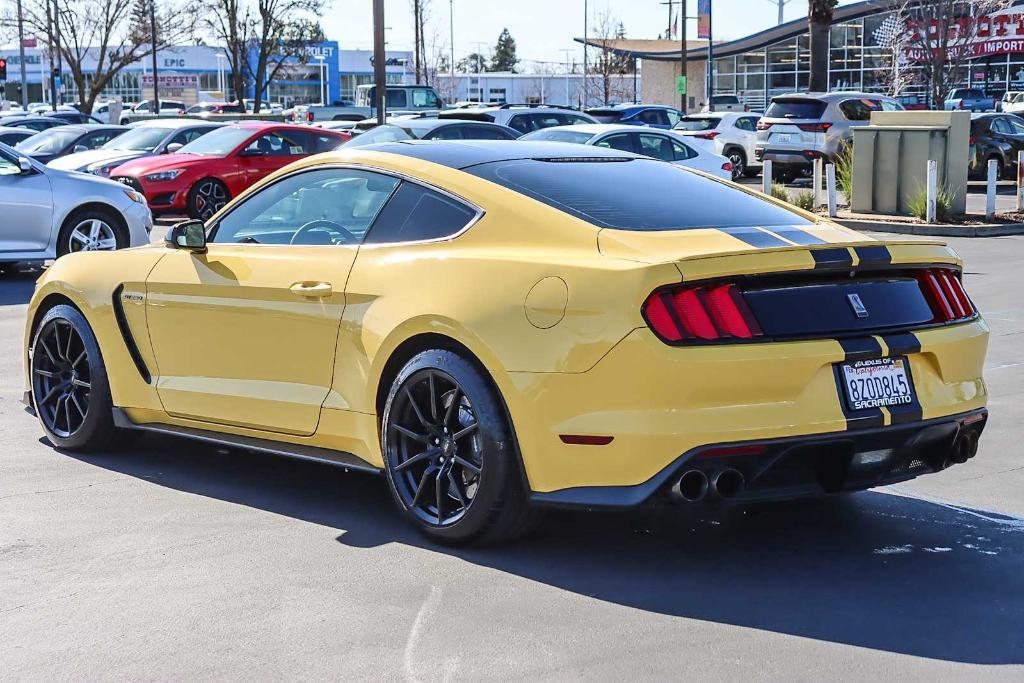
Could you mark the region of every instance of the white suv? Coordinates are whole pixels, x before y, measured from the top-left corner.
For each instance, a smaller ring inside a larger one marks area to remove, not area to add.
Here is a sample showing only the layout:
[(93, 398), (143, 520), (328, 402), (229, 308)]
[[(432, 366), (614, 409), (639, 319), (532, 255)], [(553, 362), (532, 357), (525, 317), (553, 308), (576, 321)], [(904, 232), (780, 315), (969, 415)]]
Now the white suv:
[(675, 132), (686, 136), (710, 141), (716, 153), (728, 158), (732, 165), (732, 179), (737, 182), (741, 177), (755, 177), (760, 171), (762, 164), (755, 157), (756, 127), (761, 115), (733, 112), (693, 114), (684, 116), (674, 128)]

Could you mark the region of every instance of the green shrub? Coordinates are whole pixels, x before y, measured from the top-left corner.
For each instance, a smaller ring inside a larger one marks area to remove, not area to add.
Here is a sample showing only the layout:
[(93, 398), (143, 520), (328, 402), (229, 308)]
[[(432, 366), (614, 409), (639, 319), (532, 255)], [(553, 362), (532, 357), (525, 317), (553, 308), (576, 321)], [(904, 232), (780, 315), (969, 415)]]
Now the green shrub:
[(797, 207), (806, 211), (813, 212), (815, 208), (814, 193), (811, 191), (806, 190), (795, 194), (791, 201)]
[[(936, 222), (946, 222), (950, 217), (953, 200), (953, 193), (948, 187), (940, 185), (937, 189), (936, 202)], [(927, 192), (926, 188), (920, 188), (916, 193), (912, 195), (908, 203), (908, 207), (914, 216), (923, 221), (927, 221)]]
[(853, 147), (851, 143), (843, 146), (835, 157), (833, 161), (835, 168), (836, 182), (837, 190), (844, 195), (848, 204), (852, 206), (853, 198)]
[(789, 193), (784, 184), (772, 182), (771, 186), (770, 195), (779, 200), (789, 202), (790, 198)]

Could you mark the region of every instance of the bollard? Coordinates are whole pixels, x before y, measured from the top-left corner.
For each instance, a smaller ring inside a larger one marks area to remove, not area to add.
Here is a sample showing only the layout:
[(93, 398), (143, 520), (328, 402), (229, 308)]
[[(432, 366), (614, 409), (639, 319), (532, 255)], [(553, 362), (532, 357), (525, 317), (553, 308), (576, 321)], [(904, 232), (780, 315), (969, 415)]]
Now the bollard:
[(928, 160), (927, 165), (927, 197), (926, 222), (930, 224), (935, 223), (936, 219), (937, 193), (937, 185), (938, 173), (937, 162), (934, 160)]
[(821, 204), (820, 200), (821, 196), (821, 187), (823, 160), (821, 157), (816, 157), (813, 163), (813, 182), (812, 180), (813, 205), (815, 211)]
[(1024, 212), (1024, 151), (1019, 151), (1017, 157), (1017, 186), (1016, 190), (1017, 194), (1017, 199), (1016, 208), (1017, 212)]
[(998, 175), (998, 162), (995, 158), (988, 161), (987, 174), (986, 201), (986, 210), (985, 215), (987, 219), (991, 220), (995, 214), (996, 204), (996, 195)]
[(825, 165), (828, 212), (829, 216), (833, 218), (837, 217), (837, 194), (835, 168), (834, 163)]
[(770, 160), (764, 160), (762, 172), (763, 180), (763, 191), (766, 195), (771, 193), (772, 177), (772, 168), (773, 162)]

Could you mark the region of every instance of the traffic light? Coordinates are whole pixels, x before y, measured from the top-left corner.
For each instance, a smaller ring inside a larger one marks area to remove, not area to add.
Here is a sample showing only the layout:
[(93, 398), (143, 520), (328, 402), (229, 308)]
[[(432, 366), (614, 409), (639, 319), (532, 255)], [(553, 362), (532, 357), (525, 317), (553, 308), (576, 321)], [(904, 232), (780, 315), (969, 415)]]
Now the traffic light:
[(0, 81), (7, 81), (7, 60), (3, 58), (0, 58)]

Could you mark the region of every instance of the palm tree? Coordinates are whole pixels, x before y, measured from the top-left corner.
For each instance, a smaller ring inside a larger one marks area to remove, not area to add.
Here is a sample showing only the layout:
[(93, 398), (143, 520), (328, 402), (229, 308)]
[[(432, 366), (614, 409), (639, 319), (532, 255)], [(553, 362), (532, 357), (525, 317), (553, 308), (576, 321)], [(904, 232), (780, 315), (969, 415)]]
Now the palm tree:
[(810, 46), (810, 68), (809, 91), (822, 92), (828, 90), (828, 66), (830, 43), (830, 28), (838, 0), (808, 0), (808, 14)]

